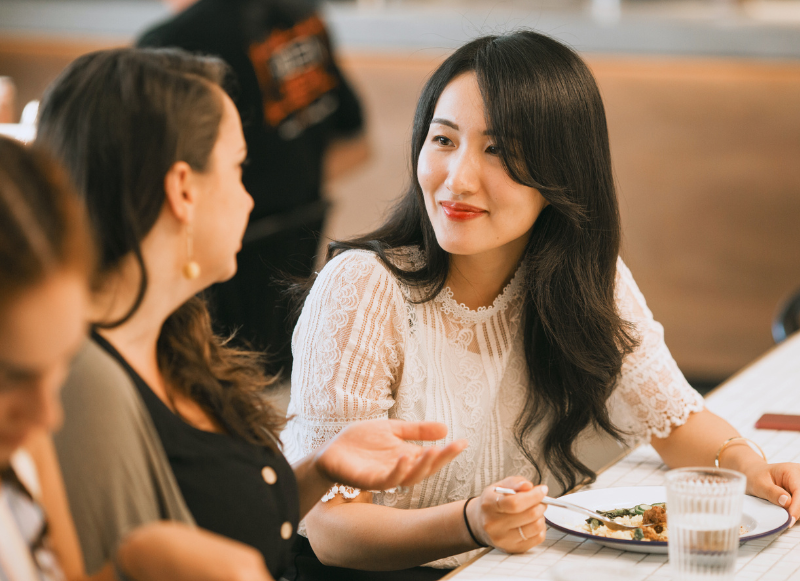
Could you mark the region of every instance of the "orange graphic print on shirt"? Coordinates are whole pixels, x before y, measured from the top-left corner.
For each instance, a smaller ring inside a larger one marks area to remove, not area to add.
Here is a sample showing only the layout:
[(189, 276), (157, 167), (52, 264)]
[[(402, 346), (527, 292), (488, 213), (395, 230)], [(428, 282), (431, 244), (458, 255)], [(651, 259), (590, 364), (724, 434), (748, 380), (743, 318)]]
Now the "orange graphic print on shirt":
[(284, 138), (292, 138), (308, 127), (322, 120), (337, 108), (339, 102), (328, 93), (337, 86), (338, 81), (332, 70), (329, 43), (324, 25), (318, 16), (314, 15), (288, 29), (275, 30), (263, 40), (250, 46), (248, 51), (262, 92), (264, 116), (267, 123), (278, 129)]

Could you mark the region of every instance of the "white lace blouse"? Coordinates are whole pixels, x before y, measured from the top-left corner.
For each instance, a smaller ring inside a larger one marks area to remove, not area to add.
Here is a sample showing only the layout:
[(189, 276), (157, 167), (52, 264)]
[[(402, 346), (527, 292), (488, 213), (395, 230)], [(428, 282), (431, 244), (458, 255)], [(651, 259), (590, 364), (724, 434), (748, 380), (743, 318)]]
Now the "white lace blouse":
[[(348, 251), (331, 260), (320, 273), (304, 305), (292, 339), (294, 361), (288, 415), (294, 416), (281, 436), (290, 463), (299, 460), (354, 421), (381, 418), (437, 421), (448, 425), (445, 443), (465, 437), (470, 445), (458, 458), (431, 477), (407, 490), (374, 492), (373, 503), (405, 509), (430, 507), (479, 495), (486, 486), (513, 474), (535, 479), (536, 471), (515, 443), (513, 427), (526, 396), (527, 374), (520, 325), (522, 299), (519, 277), (515, 276), (490, 307), (473, 310), (456, 303), (447, 287), (432, 302), (413, 304), (417, 292), (398, 281), (372, 252)], [(673, 426), (684, 424), (690, 413), (703, 409), (703, 398), (687, 384), (664, 342), (662, 326), (654, 319), (622, 259), (617, 260), (616, 299), (621, 317), (635, 324), (641, 345), (624, 360), (621, 375), (608, 404), (613, 423), (639, 441), (668, 436)], [(454, 567), (470, 559), (471, 552), (428, 564), (435, 567)], [(352, 499), (360, 491), (336, 486), (325, 499), (339, 492)], [(409, 251), (402, 260), (413, 269), (420, 256)]]

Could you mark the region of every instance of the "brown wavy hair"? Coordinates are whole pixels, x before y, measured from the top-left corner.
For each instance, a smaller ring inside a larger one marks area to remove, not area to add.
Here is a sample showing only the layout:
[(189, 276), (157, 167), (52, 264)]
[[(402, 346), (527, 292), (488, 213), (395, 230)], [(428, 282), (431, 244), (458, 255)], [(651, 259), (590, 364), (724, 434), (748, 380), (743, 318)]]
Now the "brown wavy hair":
[[(37, 140), (62, 159), (84, 200), (98, 240), (101, 278), (117, 269), (124, 258), (132, 253), (140, 266), (141, 280), (136, 299), (126, 315), (116, 321), (96, 323), (99, 328), (112, 328), (123, 324), (138, 310), (149, 285), (140, 243), (153, 226), (165, 201), (164, 179), (172, 165), (182, 160), (199, 173), (206, 170), (217, 137), (224, 107), (218, 91), (232, 78), (225, 62), (215, 58), (194, 56), (176, 49), (160, 50), (126, 48), (89, 53), (72, 62), (48, 90), (41, 104)], [(275, 448), (285, 419), (264, 397), (265, 388), (275, 379), (265, 376), (263, 354), (228, 346), (227, 339), (214, 335), (206, 302), (198, 295), (182, 305), (164, 322), (157, 344), (158, 365), (171, 387), (190, 397), (220, 422), (228, 433), (256, 444)]]
[(94, 251), (83, 209), (69, 182), (65, 172), (44, 152), (26, 147), (0, 135), (0, 304), (42, 282), (55, 271), (66, 269), (84, 274), (88, 284), (93, 265)]

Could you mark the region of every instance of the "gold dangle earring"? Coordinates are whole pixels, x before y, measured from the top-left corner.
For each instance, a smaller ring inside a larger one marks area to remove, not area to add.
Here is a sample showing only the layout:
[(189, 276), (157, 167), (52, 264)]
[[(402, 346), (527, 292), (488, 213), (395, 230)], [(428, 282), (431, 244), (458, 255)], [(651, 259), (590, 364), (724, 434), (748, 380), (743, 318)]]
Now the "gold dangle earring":
[(193, 231), (191, 223), (187, 227), (187, 261), (183, 267), (183, 274), (186, 279), (193, 280), (197, 278), (200, 274), (200, 266), (197, 262), (193, 260)]

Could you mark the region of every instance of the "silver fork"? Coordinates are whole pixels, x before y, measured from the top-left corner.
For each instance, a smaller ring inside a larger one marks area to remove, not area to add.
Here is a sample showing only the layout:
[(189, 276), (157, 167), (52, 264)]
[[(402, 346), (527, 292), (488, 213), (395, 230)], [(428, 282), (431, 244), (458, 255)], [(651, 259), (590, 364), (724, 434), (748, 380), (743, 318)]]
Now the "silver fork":
[[(609, 529), (617, 531), (622, 530), (634, 530), (640, 528), (654, 526), (655, 523), (645, 523), (636, 526), (619, 523), (610, 518), (588, 509), (557, 499), (545, 495), (542, 503), (547, 505), (554, 506), (580, 513), (604, 523)], [(501, 487), (495, 487), (494, 490), (499, 493), (506, 495), (512, 495), (517, 493), (512, 489)]]

